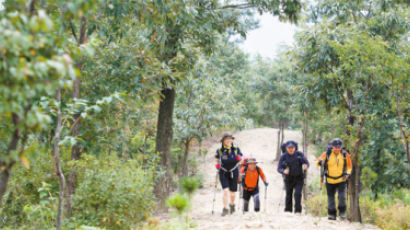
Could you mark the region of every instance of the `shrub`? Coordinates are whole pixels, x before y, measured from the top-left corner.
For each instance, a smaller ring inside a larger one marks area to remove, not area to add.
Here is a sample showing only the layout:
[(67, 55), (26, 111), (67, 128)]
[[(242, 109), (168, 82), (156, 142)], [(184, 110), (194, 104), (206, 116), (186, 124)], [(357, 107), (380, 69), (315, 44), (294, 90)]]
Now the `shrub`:
[(188, 198), (185, 196), (178, 193), (167, 199), (167, 205), (175, 209), (180, 216), (187, 208), (188, 208), (189, 204)]
[(405, 204), (401, 202), (398, 202), (392, 206), (388, 208), (380, 209), (376, 210), (377, 217), (376, 224), (383, 229), (390, 230), (397, 230), (401, 229), (405, 230), (410, 228), (410, 206)]
[[(92, 229), (98, 227), (108, 229), (127, 229), (145, 220), (154, 209), (155, 198), (152, 191), (154, 178), (155, 162), (147, 161), (141, 162), (133, 160), (124, 161), (113, 155), (102, 160), (84, 153), (83, 158), (74, 164), (68, 160), (69, 156), (69, 149), (62, 148), (63, 160), (63, 171), (67, 177), (69, 173), (75, 166), (78, 170), (77, 187), (73, 199), (72, 219), (64, 220), (64, 229)], [(59, 183), (51, 156), (40, 152), (48, 152), (39, 146), (27, 151), (31, 166), (28, 170), (17, 164), (13, 169), (8, 189), (3, 201), (3, 205), (0, 210), (0, 229), (52, 229), (56, 223)], [(35, 152), (32, 158), (30, 151)]]
[(320, 216), (320, 211), (322, 215), (323, 216), (327, 216), (327, 198), (326, 191), (324, 188), (322, 191), (322, 196), (321, 198), (320, 194), (312, 197), (309, 197), (306, 201), (306, 208), (308, 213), (314, 216)]
[(79, 183), (73, 198), (73, 216), (77, 223), (102, 227), (109, 229), (128, 229), (136, 223), (140, 223), (147, 218), (154, 208), (154, 204), (155, 198), (153, 192), (153, 172), (142, 169), (137, 162), (132, 160), (124, 162), (114, 156), (104, 159), (96, 159), (94, 156), (86, 155), (79, 165)]
[(198, 189), (199, 185), (199, 181), (197, 179), (190, 177), (184, 177), (186, 178), (182, 178), (180, 184), (182, 191), (186, 193), (190, 196), (192, 196), (194, 192)]
[(381, 203), (372, 199), (368, 196), (362, 196), (360, 199), (360, 209), (362, 217), (362, 220), (364, 223), (375, 224), (377, 218), (376, 211), (379, 208), (381, 208), (380, 204)]

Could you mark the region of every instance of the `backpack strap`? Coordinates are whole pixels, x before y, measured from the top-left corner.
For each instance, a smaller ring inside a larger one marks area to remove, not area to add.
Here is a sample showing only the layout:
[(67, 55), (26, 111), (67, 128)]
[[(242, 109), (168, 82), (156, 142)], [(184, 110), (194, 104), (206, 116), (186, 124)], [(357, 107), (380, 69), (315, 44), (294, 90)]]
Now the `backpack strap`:
[(347, 173), (347, 159), (346, 154), (347, 156), (347, 151), (343, 149), (342, 152), (344, 163), (343, 167), (343, 171), (341, 175), (336, 177), (329, 176), (328, 173), (328, 160), (330, 156), (331, 152), (327, 151), (326, 154), (326, 159), (324, 164), (324, 168), (325, 176), (328, 178), (336, 180), (341, 178), (345, 176)]
[(242, 178), (242, 184), (243, 188), (248, 188), (253, 189), (257, 187), (259, 183), (260, 171), (258, 166), (256, 166), (256, 169), (258, 174), (256, 187), (248, 187), (245, 182), (246, 175), (248, 167), (248, 165), (246, 165), (244, 169), (244, 175), (243, 173), (241, 180)]
[[(217, 151), (219, 152), (220, 162), (220, 169), (225, 172), (229, 172), (230, 173), (230, 177), (233, 178), (234, 176), (233, 172), (240, 166), (240, 162), (237, 163), (232, 169), (228, 170), (227, 169), (223, 167), (222, 160), (222, 153), (223, 155), (222, 148), (224, 147), (222, 147)], [(237, 148), (236, 148), (232, 146), (233, 151), (236, 156), (236, 154)]]

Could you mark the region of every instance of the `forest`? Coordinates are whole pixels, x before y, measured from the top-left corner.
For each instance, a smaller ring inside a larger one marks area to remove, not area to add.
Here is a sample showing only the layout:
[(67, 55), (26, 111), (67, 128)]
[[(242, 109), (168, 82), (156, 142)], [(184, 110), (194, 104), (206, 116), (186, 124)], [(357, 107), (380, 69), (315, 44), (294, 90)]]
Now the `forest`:
[[(0, 6), (0, 229), (147, 229), (147, 221), (155, 217), (155, 213), (173, 206), (169, 198), (180, 186), (181, 180), (201, 187), (203, 178), (198, 168), (204, 157), (215, 154), (201, 147), (204, 141), (226, 130), (236, 131), (259, 127), (270, 127), (278, 130), (278, 143), (285, 142), (284, 130), (301, 130), (303, 134), (303, 150), (310, 144), (316, 146), (315, 156), (322, 154), (331, 138), (342, 138), (352, 157), (353, 172), (349, 182), (349, 221), (374, 224), (384, 229), (405, 229), (410, 227), (410, 156), (409, 149), (410, 73), (409, 46), (410, 13), (408, 0), (359, 0), (353, 1), (331, 0), (248, 0), (244, 1), (192, 0), (5, 0)], [(272, 14), (283, 22), (295, 24), (298, 28), (293, 45), (281, 47), (279, 55), (273, 59), (248, 55), (240, 47), (248, 32), (258, 27), (257, 14)], [(311, 215), (319, 215), (319, 207), (317, 183), (306, 187), (308, 197), (307, 206)], [(272, 156), (272, 160), (279, 160), (280, 148)]]

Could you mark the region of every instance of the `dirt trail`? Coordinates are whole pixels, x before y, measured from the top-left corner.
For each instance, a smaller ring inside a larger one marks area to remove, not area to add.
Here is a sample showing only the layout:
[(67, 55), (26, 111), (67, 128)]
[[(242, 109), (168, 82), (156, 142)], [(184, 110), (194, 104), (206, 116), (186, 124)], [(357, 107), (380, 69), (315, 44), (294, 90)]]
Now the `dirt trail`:
[[(276, 151), (277, 129), (263, 128), (259, 129), (253, 129), (235, 133), (236, 138), (235, 143), (241, 150), (245, 156), (252, 156), (256, 157), (267, 176), (270, 185), (267, 190), (267, 204), (265, 213), (264, 196), (264, 185), (260, 181), (261, 209), (261, 213), (254, 213), (253, 208), (253, 201), (250, 202), (250, 212), (244, 215), (238, 211), (232, 215), (221, 218), (222, 204), (222, 193), (219, 181), (216, 195), (215, 210), (215, 214), (211, 214), (214, 190), (215, 176), (214, 160), (213, 155), (220, 144), (216, 142), (209, 148), (209, 152), (205, 163), (201, 165), (201, 169), (205, 176), (204, 187), (197, 192), (193, 199), (191, 215), (192, 220), (196, 223), (198, 229), (222, 229), (226, 230), (235, 229), (322, 229), (330, 230), (335, 229), (341, 230), (364, 229), (379, 229), (374, 226), (354, 223), (335, 221), (329, 221), (325, 218), (314, 217), (307, 215), (297, 216), (293, 214), (283, 213), (284, 206), (284, 195), (282, 177), (276, 171), (277, 163), (273, 161)], [(296, 131), (285, 131), (285, 140), (294, 140), (301, 143), (301, 133)], [(311, 167), (309, 173), (311, 178), (318, 174), (319, 170), (315, 167)], [(309, 161), (313, 163), (314, 157), (310, 153)], [(238, 200), (235, 205), (238, 207)]]

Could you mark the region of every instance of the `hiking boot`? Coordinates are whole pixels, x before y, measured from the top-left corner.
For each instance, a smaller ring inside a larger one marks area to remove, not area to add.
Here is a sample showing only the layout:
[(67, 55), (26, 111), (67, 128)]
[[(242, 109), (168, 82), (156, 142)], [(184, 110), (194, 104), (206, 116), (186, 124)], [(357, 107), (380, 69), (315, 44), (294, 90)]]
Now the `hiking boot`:
[(225, 216), (229, 214), (229, 210), (225, 208), (223, 208), (222, 215), (220, 216)]
[(331, 220), (336, 220), (336, 215), (330, 214), (329, 216), (328, 214), (328, 219)]
[(230, 214), (233, 214), (235, 211), (235, 204), (230, 204)]
[(340, 219), (342, 220), (346, 220), (347, 219), (346, 214), (346, 212), (340, 212)]

